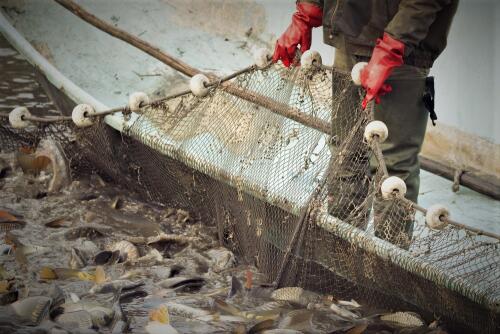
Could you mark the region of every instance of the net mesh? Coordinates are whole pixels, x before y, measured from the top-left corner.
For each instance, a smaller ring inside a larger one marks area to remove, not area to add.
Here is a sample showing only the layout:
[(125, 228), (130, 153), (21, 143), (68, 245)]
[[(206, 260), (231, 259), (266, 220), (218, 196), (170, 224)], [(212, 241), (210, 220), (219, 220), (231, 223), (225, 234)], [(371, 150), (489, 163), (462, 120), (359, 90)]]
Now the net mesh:
[(282, 116), (274, 110), (233, 95), (227, 85), (221, 84), (211, 89), (207, 97), (199, 97), (189, 94), (161, 101), (144, 108), (132, 125), (120, 133), (98, 120), (93, 126), (81, 129), (66, 121), (36, 126), (21, 130), (13, 129), (4, 118), (0, 127), (2, 151), (15, 151), (21, 146), (36, 146), (41, 138), (53, 138), (62, 144), (74, 175), (97, 172), (140, 193), (148, 200), (168, 206), (189, 210), (194, 218), (217, 226), (220, 242), (237, 253), (241, 262), (255, 264), (274, 282), (281, 286), (300, 286), (331, 294), (340, 298), (352, 298), (379, 307), (417, 311), (429, 320), (439, 315), (458, 331), (496, 332), (499, 324), (500, 278), (500, 254), (498, 241), (449, 225), (439, 231), (430, 230), (408, 202), (400, 199), (382, 199), (379, 188), (384, 178), (382, 168), (368, 164), (373, 150), (363, 139), (364, 128), (371, 119), (371, 113), (359, 109), (361, 92), (352, 83), (347, 73), (317, 68), (308, 71), (272, 65), (264, 70), (253, 69), (238, 76), (231, 84), (263, 100), (270, 99), (280, 108), (294, 110), (332, 124), (328, 134)]

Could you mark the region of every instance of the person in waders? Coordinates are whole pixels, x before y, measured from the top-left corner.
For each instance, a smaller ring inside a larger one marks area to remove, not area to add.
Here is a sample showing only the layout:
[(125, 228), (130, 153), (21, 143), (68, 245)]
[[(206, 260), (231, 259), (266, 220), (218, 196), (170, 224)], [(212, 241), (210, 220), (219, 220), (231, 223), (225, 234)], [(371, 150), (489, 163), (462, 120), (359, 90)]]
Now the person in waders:
[[(360, 101), (363, 110), (372, 99), (376, 103), (373, 118), (386, 123), (390, 135), (381, 146), (390, 176), (397, 176), (405, 181), (407, 189), (405, 197), (417, 203), (419, 188), (419, 154), (424, 138), (429, 112), (433, 123), (436, 118), (433, 108), (433, 98), (434, 90), (432, 77), (428, 77), (429, 71), (436, 59), (446, 47), (448, 33), (458, 5), (458, 0), (298, 0), (290, 25), (277, 41), (273, 57), (274, 62), (280, 60), (287, 67), (293, 64), (295, 55), (300, 45), (300, 51), (304, 52), (310, 48), (313, 28), (323, 26), (324, 42), (335, 48), (334, 68), (346, 72), (359, 62), (369, 62), (360, 75), (365, 97), (361, 100), (357, 88), (350, 91), (353, 101)], [(329, 189), (332, 200), (329, 204), (329, 212), (341, 219), (346, 219), (354, 208), (362, 204), (369, 192), (369, 171), (375, 169), (376, 161), (365, 154), (353, 151), (345, 152), (346, 158)], [(377, 189), (373, 204), (375, 235), (407, 249), (410, 244), (414, 221), (414, 214), (398, 214), (392, 200), (384, 200)], [(353, 109), (346, 106), (341, 108), (332, 121), (333, 135), (342, 141), (348, 134), (347, 130), (361, 116), (353, 114)], [(367, 215), (348, 222), (362, 228), (366, 227)], [(334, 76), (333, 77), (333, 93), (337, 95)]]

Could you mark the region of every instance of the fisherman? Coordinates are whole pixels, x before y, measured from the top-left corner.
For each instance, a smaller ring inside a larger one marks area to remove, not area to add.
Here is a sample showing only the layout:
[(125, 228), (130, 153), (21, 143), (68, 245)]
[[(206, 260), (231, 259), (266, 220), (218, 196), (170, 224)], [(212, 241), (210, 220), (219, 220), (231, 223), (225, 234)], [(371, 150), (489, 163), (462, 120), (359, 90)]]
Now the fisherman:
[[(381, 145), (389, 175), (397, 176), (404, 180), (407, 187), (406, 198), (417, 202), (419, 187), (419, 155), (426, 130), (428, 110), (434, 122), (433, 99), (433, 80), (427, 77), (432, 64), (445, 48), (450, 27), (458, 5), (458, 0), (298, 0), (290, 25), (277, 41), (272, 61), (280, 60), (287, 67), (292, 64), (299, 44), (302, 53), (311, 47), (312, 28), (323, 26), (324, 42), (335, 47), (334, 67), (341, 71), (350, 71), (356, 63), (364, 61), (369, 63), (361, 72), (361, 84), (365, 91), (364, 98), (361, 103), (363, 110), (372, 99), (376, 104), (374, 118), (385, 123), (390, 131), (387, 140)], [(364, 203), (369, 192), (368, 157), (353, 151), (347, 155), (343, 170), (333, 182), (329, 191), (333, 200), (330, 204), (329, 212), (342, 219), (347, 218), (357, 205)], [(414, 217), (410, 215), (394, 214), (393, 201), (384, 201), (377, 190), (374, 203), (375, 234), (403, 247), (407, 247), (411, 239)], [(332, 121), (333, 134), (342, 141), (351, 127), (361, 115), (356, 115), (351, 107), (343, 106)], [(366, 227), (367, 216), (350, 223)], [(360, 101), (358, 90), (352, 89), (352, 101)], [(372, 172), (377, 164), (371, 156)], [(336, 94), (335, 78), (333, 80), (333, 93)]]

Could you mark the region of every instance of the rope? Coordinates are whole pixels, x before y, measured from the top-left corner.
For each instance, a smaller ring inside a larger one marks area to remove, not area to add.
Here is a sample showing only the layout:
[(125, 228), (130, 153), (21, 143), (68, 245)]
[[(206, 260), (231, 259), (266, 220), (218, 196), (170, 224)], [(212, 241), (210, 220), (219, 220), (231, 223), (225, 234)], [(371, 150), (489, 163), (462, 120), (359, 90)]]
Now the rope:
[[(445, 216), (438, 217), (443, 222), (454, 226), (458, 228), (467, 230), (477, 234), (487, 236), (496, 239), (500, 241), (500, 235), (473, 227), (460, 223), (449, 218)], [(379, 165), (382, 170), (385, 177), (389, 176), (387, 168), (379, 142), (380, 138), (376, 135), (375, 135), (372, 142), (370, 146)], [(401, 199), (407, 204), (425, 215), (427, 214), (427, 209), (408, 199), (404, 197)], [(460, 177), (463, 173), (462, 169), (455, 172), (455, 179), (459, 181)], [(373, 115), (374, 110), (375, 106), (375, 102), (372, 101), (370, 106), (371, 110), (371, 115)]]

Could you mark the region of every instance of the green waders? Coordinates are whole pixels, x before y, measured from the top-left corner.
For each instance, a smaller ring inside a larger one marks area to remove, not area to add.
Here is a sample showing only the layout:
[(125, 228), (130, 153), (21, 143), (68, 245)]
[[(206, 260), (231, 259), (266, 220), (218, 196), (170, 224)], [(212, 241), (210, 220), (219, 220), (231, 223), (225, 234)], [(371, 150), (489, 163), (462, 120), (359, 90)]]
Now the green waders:
[[(420, 167), (418, 156), (424, 139), (428, 116), (428, 112), (422, 100), (425, 89), (425, 80), (430, 70), (407, 65), (395, 69), (387, 81), (392, 87), (392, 91), (381, 98), (381, 103), (375, 107), (374, 119), (382, 121), (387, 125), (389, 132), (388, 138), (381, 146), (387, 167), (390, 176), (397, 176), (405, 181), (407, 188), (406, 198), (416, 202), (418, 197), (420, 179), (419, 174)], [(399, 201), (381, 199), (380, 189), (376, 189), (373, 207), (375, 231), (375, 235), (407, 249), (411, 240), (414, 218), (414, 213)], [(341, 172), (350, 177), (353, 184), (346, 189), (356, 189), (355, 193), (345, 194), (350, 196), (354, 194), (353, 203), (362, 201), (356, 197), (369, 192), (368, 185), (361, 173), (366, 171), (358, 165), (366, 161), (366, 157), (361, 157), (359, 155), (354, 158), (358, 167), (354, 170), (349, 168), (349, 164), (345, 164), (346, 170)], [(334, 67), (343, 71), (350, 71), (353, 65), (358, 62), (355, 56), (348, 55), (338, 49), (336, 51)], [(354, 124), (358, 116), (352, 114), (352, 108), (341, 108), (337, 113), (337, 119), (350, 119), (349, 124)], [(346, 125), (333, 119), (333, 134), (343, 132), (339, 128)], [(370, 167), (372, 175), (378, 164), (372, 154), (370, 160)], [(333, 202), (330, 206), (330, 212), (335, 215), (337, 203)], [(346, 179), (334, 179), (332, 183), (350, 181)], [(356, 103), (360, 103), (360, 99), (353, 94), (351, 96)], [(330, 193), (335, 197), (335, 186), (333, 186)], [(343, 110), (350, 115), (338, 116)], [(372, 182), (378, 187), (380, 182)], [(357, 226), (364, 225), (358, 221)], [(359, 131), (361, 136), (364, 128)], [(333, 94), (339, 94), (334, 89)]]

